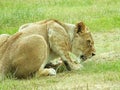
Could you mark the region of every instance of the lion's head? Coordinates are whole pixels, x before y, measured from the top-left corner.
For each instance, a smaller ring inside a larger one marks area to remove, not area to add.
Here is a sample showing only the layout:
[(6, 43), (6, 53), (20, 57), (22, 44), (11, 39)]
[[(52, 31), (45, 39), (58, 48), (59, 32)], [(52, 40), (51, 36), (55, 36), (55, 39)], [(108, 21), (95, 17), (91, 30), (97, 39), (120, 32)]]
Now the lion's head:
[(90, 58), (95, 55), (94, 41), (91, 34), (88, 30), (88, 29), (83, 22), (78, 23), (76, 24), (76, 28), (74, 38), (72, 44), (72, 53), (73, 53), (78, 57), (79, 57), (84, 61), (88, 58)]

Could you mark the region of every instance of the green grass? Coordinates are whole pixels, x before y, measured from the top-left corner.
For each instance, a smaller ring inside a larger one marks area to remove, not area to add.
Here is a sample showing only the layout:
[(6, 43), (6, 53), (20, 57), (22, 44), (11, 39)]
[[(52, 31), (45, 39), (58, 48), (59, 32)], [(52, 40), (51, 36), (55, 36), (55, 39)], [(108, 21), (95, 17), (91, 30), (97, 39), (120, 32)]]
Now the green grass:
[(95, 42), (96, 52), (96, 56), (93, 58), (83, 63), (82, 63), (84, 67), (81, 70), (68, 72), (69, 71), (66, 71), (62, 73), (57, 74), (57, 76), (53, 77), (46, 77), (34, 78), (26, 80), (17, 80), (13, 78), (11, 79), (7, 79), (1, 83), (0, 84), (0, 90), (119, 90), (120, 86), (120, 32), (120, 1), (118, 0), (0, 0), (0, 34), (5, 33), (13, 34), (13, 33), (17, 32), (18, 29), (22, 24), (30, 22), (34, 22), (45, 19), (56, 19), (64, 22), (73, 23), (73, 24), (79, 21), (84, 21), (93, 33), (93, 35)]
[(92, 31), (97, 31), (95, 32), (102, 31), (109, 31), (118, 28), (120, 28), (120, 13), (119, 8), (120, 4), (119, 0), (97, 0), (57, 0), (14, 0), (1, 0), (0, 3), (0, 33), (8, 33), (12, 34), (16, 32), (18, 30), (19, 26), (25, 23), (29, 22), (33, 22), (45, 19), (57, 19), (61, 21), (71, 23), (75, 23), (79, 21), (84, 21), (90, 29)]
[[(26, 80), (22, 80), (8, 79), (1, 83), (0, 86), (0, 90), (33, 90), (83, 90), (79, 88), (94, 88), (89, 90), (99, 89), (96, 85), (103, 88), (107, 87), (110, 89), (100, 89), (103, 90), (119, 90), (120, 78), (120, 61), (118, 60), (114, 60), (116, 61), (106, 61), (101, 63), (97, 63), (92, 61), (90, 61), (86, 63), (84, 63), (84, 68), (82, 69), (81, 70), (68, 72), (60, 73), (57, 76), (53, 77), (46, 77), (34, 78)], [(86, 90), (88, 89), (84, 89)], [(77, 89), (78, 88), (80, 89)]]
[(86, 66), (81, 70), (80, 74), (81, 72), (84, 73), (101, 73), (102, 72), (103, 73), (109, 71), (116, 72), (120, 72), (120, 61), (118, 60), (114, 60), (116, 61), (105, 61), (101, 63), (96, 63), (92, 61), (86, 63), (82, 65)]

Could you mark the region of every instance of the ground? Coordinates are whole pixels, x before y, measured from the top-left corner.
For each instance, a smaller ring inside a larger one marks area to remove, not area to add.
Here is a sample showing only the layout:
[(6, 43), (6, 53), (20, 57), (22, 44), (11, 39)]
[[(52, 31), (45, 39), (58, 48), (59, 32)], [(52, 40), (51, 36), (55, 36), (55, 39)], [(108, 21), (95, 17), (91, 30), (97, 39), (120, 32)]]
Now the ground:
[(1, 83), (0, 84), (0, 90), (119, 90), (120, 88), (120, 1), (118, 0), (1, 0), (0, 3), (0, 34), (7, 33), (11, 34), (15, 33), (22, 24), (30, 22), (33, 22), (45, 19), (56, 19), (64, 22), (73, 23), (73, 24), (80, 21), (84, 21), (85, 23), (93, 34), (94, 40), (95, 40), (96, 56), (87, 61), (83, 63), (81, 63), (84, 67), (80, 69), (82, 70), (74, 71), (69, 71), (71, 72), (66, 71), (62, 73), (58, 73), (56, 76), (50, 77), (45, 77), (35, 78), (24, 80), (17, 80), (14, 78), (10, 79), (10, 78), (7, 79)]

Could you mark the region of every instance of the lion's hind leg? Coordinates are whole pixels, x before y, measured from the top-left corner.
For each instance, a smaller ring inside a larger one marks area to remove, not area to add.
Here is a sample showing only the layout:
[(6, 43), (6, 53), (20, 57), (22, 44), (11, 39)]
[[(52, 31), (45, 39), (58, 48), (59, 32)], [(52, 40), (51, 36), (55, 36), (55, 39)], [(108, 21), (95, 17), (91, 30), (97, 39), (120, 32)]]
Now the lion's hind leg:
[(52, 68), (45, 68), (43, 69), (39, 69), (38, 73), (37, 71), (36, 73), (36, 77), (45, 76), (55, 76), (56, 74), (56, 70)]
[(17, 50), (14, 50), (15, 53), (10, 56), (13, 58), (12, 66), (14, 67), (14, 72), (13, 72), (15, 76), (19, 78), (19, 77), (22, 78), (26, 78), (32, 74), (33, 73), (37, 72), (39, 69), (40, 68), (44, 66), (44, 64), (48, 63), (47, 62), (47, 58), (48, 54), (47, 56), (48, 53), (47, 52), (48, 50), (46, 42), (42, 36), (38, 35), (32, 35), (24, 37), (17, 43), (18, 47), (17, 45)]

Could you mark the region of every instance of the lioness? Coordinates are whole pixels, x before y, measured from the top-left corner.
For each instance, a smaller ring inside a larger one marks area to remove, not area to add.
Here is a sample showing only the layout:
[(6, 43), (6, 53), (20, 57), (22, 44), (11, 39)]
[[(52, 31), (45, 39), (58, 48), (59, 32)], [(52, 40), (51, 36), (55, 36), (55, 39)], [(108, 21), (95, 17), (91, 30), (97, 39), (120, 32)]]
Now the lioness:
[[(56, 75), (56, 71), (52, 68), (44, 68), (45, 66), (49, 61), (50, 60), (52, 60), (57, 57), (60, 57), (66, 66), (67, 69), (70, 70), (76, 70), (80, 68), (80, 67), (79, 63), (76, 63), (70, 58), (69, 53), (70, 52), (76, 55), (76, 57), (83, 59), (81, 60), (86, 60), (86, 59), (91, 57), (95, 55), (94, 42), (90, 32), (89, 32), (87, 28), (83, 22), (80, 22), (75, 25), (73, 24), (63, 23), (56, 20), (46, 20), (38, 22), (32, 23), (31, 23), (23, 25), (19, 28), (19, 32), (16, 33), (8, 38), (0, 48), (0, 74), (2, 77), (6, 75), (9, 71), (12, 72), (13, 75), (19, 78), (25, 78), (29, 76), (34, 73), (36, 73), (37, 76), (44, 75)], [(1, 38), (0, 41), (2, 41)]]

